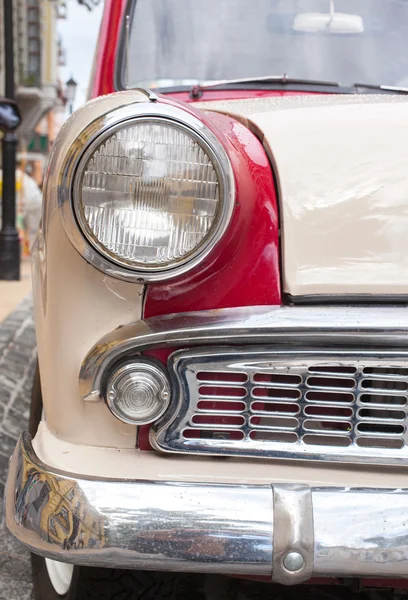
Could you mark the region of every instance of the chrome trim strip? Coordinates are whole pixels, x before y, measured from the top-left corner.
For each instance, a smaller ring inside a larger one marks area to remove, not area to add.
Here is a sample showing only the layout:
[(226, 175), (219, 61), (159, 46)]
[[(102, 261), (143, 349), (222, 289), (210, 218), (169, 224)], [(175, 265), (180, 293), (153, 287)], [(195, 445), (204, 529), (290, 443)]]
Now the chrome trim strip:
[[(139, 90), (151, 100), (138, 102), (111, 110), (86, 126), (67, 152), (62, 169), (58, 202), (63, 226), (71, 242), (79, 253), (90, 263), (102, 272), (123, 280), (142, 283), (146, 281), (162, 281), (178, 276), (188, 271), (201, 262), (220, 240), (228, 226), (234, 208), (235, 182), (231, 164), (224, 148), (216, 136), (200, 119), (183, 109), (156, 101), (144, 90)], [(200, 244), (195, 253), (181, 261), (179, 265), (153, 269), (140, 267), (133, 268), (103, 254), (101, 249), (95, 247), (87, 237), (85, 226), (80, 221), (75, 205), (78, 192), (81, 165), (84, 165), (90, 152), (108, 136), (121, 126), (142, 119), (163, 121), (186, 130), (201, 144), (213, 162), (220, 179), (220, 213), (217, 221), (207, 239)]]
[(200, 345), (223, 344), (245, 345), (252, 344), (320, 345), (326, 348), (345, 346), (388, 347), (408, 347), (408, 307), (397, 306), (393, 307), (365, 307), (305, 306), (301, 307), (261, 306), (232, 308), (198, 312), (174, 314), (151, 318), (122, 326), (100, 339), (89, 352), (82, 363), (79, 375), (80, 395), (87, 400), (101, 400), (101, 388), (105, 371), (112, 363), (123, 357), (156, 347), (180, 347)]
[[(63, 473), (45, 465), (35, 456), (29, 434), (22, 434), (10, 463), (5, 496), (5, 518), (7, 527), (18, 540), (31, 550), (46, 557), (71, 563), (95, 566), (257, 575), (280, 579), (278, 562), (295, 548), (304, 555), (306, 565), (304, 573), (329, 577), (408, 577), (408, 489), (312, 488), (282, 484), (268, 486), (136, 481), (99, 480)], [(284, 583), (300, 582), (300, 573), (294, 573)]]
[(132, 91), (138, 91), (144, 94), (151, 102), (155, 102), (158, 101), (158, 97), (157, 94), (150, 89), (147, 89), (139, 87), (134, 87), (136, 88), (132, 88)]
[[(273, 527), (274, 531), (273, 542), (274, 546), (273, 551), (274, 561), (273, 580), (282, 584), (291, 585), (303, 582), (312, 576), (314, 569), (314, 553), (313, 508), (311, 490), (309, 486), (297, 484), (281, 485), (273, 485), (274, 503), (274, 516)], [(289, 569), (287, 563), (287, 558), (293, 556), (300, 558), (300, 563)]]
[(408, 294), (366, 294), (317, 294), (301, 295), (285, 294), (285, 304), (296, 305), (350, 305), (374, 305), (387, 305), (391, 307), (397, 305), (408, 305)]

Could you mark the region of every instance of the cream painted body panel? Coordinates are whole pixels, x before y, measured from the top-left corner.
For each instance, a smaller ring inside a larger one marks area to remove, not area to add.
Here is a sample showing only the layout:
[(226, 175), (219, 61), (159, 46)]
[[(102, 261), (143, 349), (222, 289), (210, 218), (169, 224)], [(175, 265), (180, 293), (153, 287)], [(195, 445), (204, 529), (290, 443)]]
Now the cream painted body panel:
[[(200, 103), (195, 106), (227, 112), (244, 121), (263, 138), (277, 167), (283, 211), (285, 291), (295, 294), (330, 293), (408, 293), (408, 260), (406, 228), (408, 189), (408, 152), (404, 153), (403, 136), (408, 134), (407, 99), (396, 97), (361, 99), (363, 98), (321, 98), (269, 99), (223, 103)], [(302, 481), (326, 484), (357, 485), (402, 485), (404, 475), (397, 468), (384, 473), (374, 468), (310, 466), (281, 462), (170, 456), (135, 451), (136, 428), (122, 423), (111, 414), (103, 402), (87, 403), (79, 396), (78, 375), (82, 361), (96, 341), (117, 327), (141, 319), (144, 288), (142, 284), (125, 282), (106, 275), (87, 263), (73, 247), (64, 230), (58, 205), (60, 175), (66, 151), (89, 123), (111, 109), (145, 99), (139, 92), (122, 92), (88, 103), (67, 122), (56, 142), (48, 167), (49, 176), (45, 191), (44, 230), (40, 230), (33, 251), (35, 321), (46, 418), (35, 439), (35, 448), (43, 462), (68, 472), (105, 477), (216, 481)], [(376, 142), (382, 135), (389, 148)]]
[(62, 164), (67, 150), (87, 124), (113, 108), (146, 99), (139, 92), (125, 92), (106, 97), (89, 103), (73, 115), (65, 125), (55, 144), (48, 167), (48, 178), (44, 194), (45, 202), (43, 219), (44, 229), (39, 231), (33, 250), (33, 283), (36, 333), (45, 412), (49, 428), (58, 437), (75, 443), (120, 448), (135, 448), (136, 427), (125, 424), (115, 418), (103, 402), (85, 403), (79, 395), (78, 376), (82, 361), (91, 347), (104, 335), (119, 326), (142, 318), (143, 285), (121, 281), (106, 275), (87, 263), (74, 248), (64, 231), (58, 206), (58, 196)]
[(408, 487), (408, 472), (406, 468), (345, 465), (322, 463), (316, 463), (276, 460), (200, 456), (190, 455), (164, 454), (156, 452), (143, 452), (133, 449), (117, 449), (74, 444), (61, 440), (51, 433), (46, 424), (42, 422), (33, 443), (36, 454), (45, 464), (65, 472), (98, 478), (125, 479), (138, 479), (152, 481), (212, 482), (219, 483), (243, 484), (300, 483), (316, 486), (395, 488)]
[(388, 95), (343, 96), (339, 95), (314, 95), (201, 103), (196, 106), (229, 114), (244, 122), (262, 138), (274, 164), (279, 186), (283, 235), (283, 279), (284, 291), (295, 296), (304, 295), (368, 294), (383, 295), (408, 293), (408, 96)]

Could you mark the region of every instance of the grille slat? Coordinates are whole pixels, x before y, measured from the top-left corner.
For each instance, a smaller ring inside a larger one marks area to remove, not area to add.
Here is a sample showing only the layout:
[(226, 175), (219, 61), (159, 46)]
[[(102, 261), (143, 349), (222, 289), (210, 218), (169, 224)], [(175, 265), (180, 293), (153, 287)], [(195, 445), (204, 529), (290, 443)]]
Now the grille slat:
[(169, 366), (180, 394), (173, 412), (164, 417), (153, 432), (157, 447), (176, 452), (204, 452), (214, 454), (330, 460), (349, 462), (392, 463), (408, 462), (407, 432), (408, 410), (408, 355), (390, 351), (379, 358), (375, 351), (338, 353), (338, 358), (331, 352), (278, 352), (260, 348), (231, 350), (218, 348), (175, 352)]
[(390, 410), (371, 409), (359, 409), (357, 415), (360, 419), (364, 419), (364, 421), (371, 422), (385, 422), (385, 423), (397, 421), (405, 420), (407, 414), (403, 411)]
[[(198, 402), (197, 408), (198, 414), (219, 414), (224, 415), (235, 414), (239, 414), (245, 411), (246, 407), (245, 403), (221, 402), (209, 402), (202, 400)], [(226, 413), (225, 407), (221, 408), (226, 404), (230, 405), (229, 406)], [(218, 409), (216, 405), (218, 403), (220, 405)]]
[(390, 406), (394, 406), (403, 407), (407, 405), (408, 398), (404, 395), (398, 396), (394, 395), (380, 394), (372, 393), (374, 394), (361, 394), (358, 398), (358, 403), (361, 403), (363, 405), (373, 405), (377, 408), (383, 407), (384, 408), (389, 408)]

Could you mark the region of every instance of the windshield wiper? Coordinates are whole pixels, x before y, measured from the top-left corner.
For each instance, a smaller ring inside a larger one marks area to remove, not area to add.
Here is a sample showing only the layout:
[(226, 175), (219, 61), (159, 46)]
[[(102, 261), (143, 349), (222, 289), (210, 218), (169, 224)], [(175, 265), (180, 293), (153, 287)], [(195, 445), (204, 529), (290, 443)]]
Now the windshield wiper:
[(353, 86), (355, 88), (370, 89), (380, 91), (398, 93), (408, 94), (408, 88), (401, 87), (395, 86), (381, 85), (362, 83), (354, 83)]
[(363, 89), (386, 92), (408, 94), (408, 88), (377, 84), (359, 83), (355, 83), (350, 87), (346, 87), (339, 83), (331, 81), (296, 78), (285, 75), (274, 75), (257, 77), (234, 79), (227, 79), (195, 84), (190, 89), (189, 94), (192, 99), (197, 99), (201, 97), (204, 91), (215, 89), (222, 87), (251, 85), (252, 84), (257, 85), (268, 84), (318, 86), (341, 89), (350, 93), (353, 89), (358, 92), (359, 88)]
[(285, 74), (281, 75), (277, 75), (248, 78), (220, 80), (206, 83), (193, 85), (190, 90), (190, 97), (195, 99), (200, 98), (205, 90), (215, 89), (219, 87), (227, 87), (231, 85), (264, 84), (278, 84), (307, 85), (333, 87), (340, 88), (340, 83), (329, 81), (313, 80), (296, 78), (290, 77)]

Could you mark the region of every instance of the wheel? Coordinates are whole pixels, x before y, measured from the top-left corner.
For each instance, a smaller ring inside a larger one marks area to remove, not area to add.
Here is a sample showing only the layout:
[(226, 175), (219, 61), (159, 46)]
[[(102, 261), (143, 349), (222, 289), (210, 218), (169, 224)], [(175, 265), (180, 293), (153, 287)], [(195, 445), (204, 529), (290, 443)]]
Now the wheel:
[[(226, 577), (208, 576), (191, 574), (169, 573), (97, 568), (75, 566), (43, 558), (35, 554), (31, 554), (33, 585), (33, 596), (35, 600), (106, 600), (110, 599), (121, 600), (192, 600), (226, 600), (236, 598), (232, 588), (235, 588), (235, 581)], [(41, 419), (43, 408), (39, 370), (37, 366), (33, 384), (29, 424), (30, 434), (34, 437)]]

